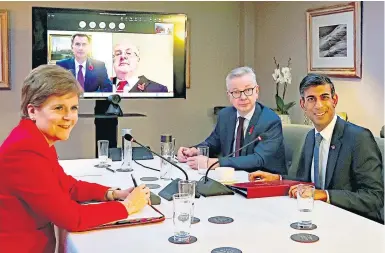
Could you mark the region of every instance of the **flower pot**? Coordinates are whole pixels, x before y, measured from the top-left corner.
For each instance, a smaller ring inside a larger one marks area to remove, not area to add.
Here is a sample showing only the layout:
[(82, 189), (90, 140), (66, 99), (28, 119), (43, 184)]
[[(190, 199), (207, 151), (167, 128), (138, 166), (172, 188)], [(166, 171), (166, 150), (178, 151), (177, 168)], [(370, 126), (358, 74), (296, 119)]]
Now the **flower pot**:
[(291, 124), (291, 122), (290, 115), (284, 115), (280, 114), (277, 116), (279, 116), (282, 122), (282, 124)]

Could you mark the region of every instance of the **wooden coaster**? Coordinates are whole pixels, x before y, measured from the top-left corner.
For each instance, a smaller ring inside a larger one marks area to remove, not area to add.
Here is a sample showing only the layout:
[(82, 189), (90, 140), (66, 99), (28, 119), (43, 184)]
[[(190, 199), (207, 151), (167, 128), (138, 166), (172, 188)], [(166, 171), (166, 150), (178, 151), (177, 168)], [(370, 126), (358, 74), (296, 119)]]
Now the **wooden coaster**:
[(231, 223), (235, 220), (233, 218), (222, 216), (215, 216), (210, 218), (209, 217), (208, 221), (215, 224), (226, 224)]
[(219, 247), (221, 248), (216, 248), (211, 251), (211, 253), (242, 253), (242, 251), (236, 248), (230, 247)]
[(194, 236), (191, 236), (190, 234), (189, 240), (184, 242), (175, 241), (174, 238), (174, 236), (169, 237), (168, 240), (170, 242), (176, 244), (191, 244), (196, 242), (197, 240), (198, 239)]
[(294, 234), (289, 237), (294, 241), (304, 243), (311, 243), (319, 241), (319, 237), (315, 235), (304, 233), (300, 233), (298, 234)]
[(311, 225), (311, 227), (306, 227), (299, 225), (299, 222), (295, 222), (291, 224), (290, 223), (290, 227), (294, 229), (301, 230), (313, 230), (317, 228), (318, 227), (314, 224)]

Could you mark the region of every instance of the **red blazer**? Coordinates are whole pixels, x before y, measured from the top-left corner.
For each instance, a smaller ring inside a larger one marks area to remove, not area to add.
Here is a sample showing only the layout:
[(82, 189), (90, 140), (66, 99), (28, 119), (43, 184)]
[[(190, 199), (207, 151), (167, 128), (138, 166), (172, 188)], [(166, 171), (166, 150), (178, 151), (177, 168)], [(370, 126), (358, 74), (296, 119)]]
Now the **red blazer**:
[(13, 130), (0, 148), (0, 252), (31, 252), (35, 253), (46, 252), (54, 253), (56, 241), (53, 224), (68, 231), (79, 231), (117, 220), (126, 218), (128, 214), (124, 206), (117, 202), (108, 202), (91, 205), (80, 205), (76, 201), (103, 200), (108, 187), (76, 180), (72, 177), (65, 174), (58, 162), (58, 158), (54, 146), (50, 147), (45, 138), (32, 121), (24, 119)]

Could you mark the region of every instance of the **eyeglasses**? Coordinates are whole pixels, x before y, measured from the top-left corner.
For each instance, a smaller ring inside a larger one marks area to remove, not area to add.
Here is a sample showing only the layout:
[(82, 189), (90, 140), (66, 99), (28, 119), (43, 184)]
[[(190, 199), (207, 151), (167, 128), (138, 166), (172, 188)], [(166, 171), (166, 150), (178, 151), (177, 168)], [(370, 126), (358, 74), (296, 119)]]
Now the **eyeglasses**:
[(248, 88), (244, 90), (241, 91), (237, 90), (232, 92), (228, 92), (232, 95), (232, 97), (236, 99), (241, 97), (241, 96), (243, 92), (245, 96), (250, 96), (252, 95), (254, 90), (257, 87), (255, 86), (252, 88)]
[(122, 50), (118, 50), (114, 52), (113, 57), (120, 57), (122, 55), (126, 55), (128, 57), (132, 57), (139, 56), (136, 53), (131, 50), (121, 51)]

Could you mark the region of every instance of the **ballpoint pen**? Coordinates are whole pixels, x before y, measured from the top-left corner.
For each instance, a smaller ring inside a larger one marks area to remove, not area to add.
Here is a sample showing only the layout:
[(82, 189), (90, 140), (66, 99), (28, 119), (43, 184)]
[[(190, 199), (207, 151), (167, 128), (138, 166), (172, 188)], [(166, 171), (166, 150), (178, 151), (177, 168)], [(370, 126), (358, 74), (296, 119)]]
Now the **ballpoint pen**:
[(138, 186), (136, 181), (133, 175), (134, 174), (131, 174), (132, 180), (134, 184), (135, 188), (136, 187)]

